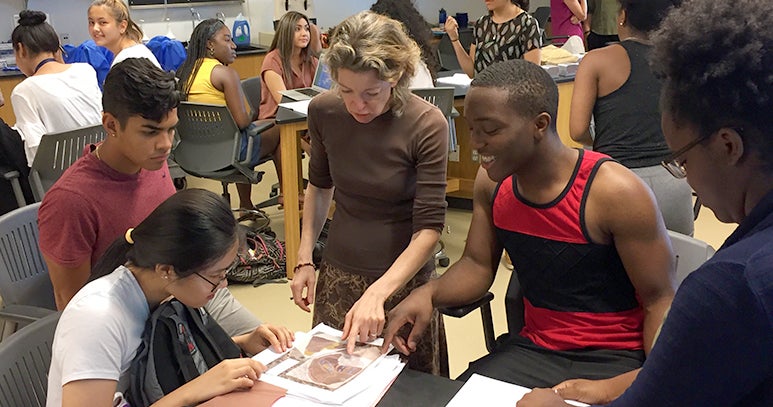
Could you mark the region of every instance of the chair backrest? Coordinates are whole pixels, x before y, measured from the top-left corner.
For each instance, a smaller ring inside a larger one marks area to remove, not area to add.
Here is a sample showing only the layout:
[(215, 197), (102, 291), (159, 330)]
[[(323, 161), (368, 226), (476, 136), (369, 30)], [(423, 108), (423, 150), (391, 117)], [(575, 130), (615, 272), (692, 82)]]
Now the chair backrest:
[(0, 405), (10, 407), (46, 406), (46, 402), (48, 379), (47, 378), (52, 356), (52, 342), (60, 314), (57, 312), (38, 320), (16, 332), (0, 344)]
[(0, 296), (6, 306), (13, 305), (24, 305), (56, 310), (53, 290), (46, 265), (43, 259), (38, 246), (39, 234), (37, 220), (37, 216), (40, 203), (35, 203), (15, 210), (0, 217)]
[[(715, 251), (712, 247), (705, 242), (673, 231), (668, 231), (674, 253), (676, 260), (676, 277), (677, 287), (686, 278), (688, 274), (700, 267), (703, 263), (712, 257)], [(514, 270), (512, 275), (505, 294), (505, 303), (506, 315), (508, 326), (508, 332), (515, 333), (520, 332), (524, 325), (523, 293), (515, 272)]]
[(178, 108), (178, 118), (177, 133), (179, 137), (179, 143), (175, 146), (173, 154), (175, 160), (185, 172), (202, 177), (207, 177), (207, 174), (228, 168), (233, 165), (237, 156), (241, 140), (241, 133), (226, 105), (217, 105), (189, 102), (181, 102)]
[(672, 246), (676, 259), (676, 278), (677, 286), (692, 272), (713, 256), (715, 249), (705, 242), (689, 236), (673, 231), (668, 231)]
[(241, 83), (242, 89), (245, 96), (249, 105), (254, 112), (259, 112), (261, 97), (261, 80), (260, 76), (256, 76), (258, 77), (253, 77), (242, 80)]
[[(441, 66), (441, 70), (450, 71), (457, 71), (461, 72), (461, 67), (456, 56), (453, 45), (448, 35), (443, 35), (438, 44), (437, 54)], [(463, 47), (467, 50), (474, 41), (474, 34), (472, 28), (458, 29), (459, 39)]]
[(106, 136), (106, 132), (101, 124), (64, 132), (47, 134), (42, 137), (30, 171), (30, 181), (35, 200), (40, 202), (47, 191), (70, 165), (83, 155), (83, 151), (86, 145), (101, 142)]
[(450, 117), (453, 106), (454, 98), (454, 87), (434, 87), (432, 88), (422, 88), (410, 89), (413, 93), (436, 106), (440, 109), (444, 116)]

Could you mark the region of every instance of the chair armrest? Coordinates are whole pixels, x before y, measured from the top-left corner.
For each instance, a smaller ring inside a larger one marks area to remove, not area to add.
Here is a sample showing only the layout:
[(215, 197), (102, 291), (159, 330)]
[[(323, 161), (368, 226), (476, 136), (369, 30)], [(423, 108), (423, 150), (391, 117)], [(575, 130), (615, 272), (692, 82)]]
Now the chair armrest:
[(24, 323), (30, 323), (56, 312), (57, 311), (41, 307), (22, 305), (8, 305), (0, 309), (0, 319), (11, 320), (9, 321)]
[(275, 125), (275, 120), (273, 119), (260, 119), (262, 120), (257, 120), (253, 122), (257, 127), (256, 130), (257, 133), (261, 133), (269, 129)]
[(471, 303), (460, 306), (439, 308), (438, 311), (442, 314), (458, 318), (460, 318), (481, 307), (485, 305), (490, 303), (494, 298), (494, 294), (488, 291), (484, 296), (477, 300)]
[(4, 166), (0, 166), (0, 172), (5, 180), (9, 180), (15, 179), (20, 177), (20, 173), (16, 170)]

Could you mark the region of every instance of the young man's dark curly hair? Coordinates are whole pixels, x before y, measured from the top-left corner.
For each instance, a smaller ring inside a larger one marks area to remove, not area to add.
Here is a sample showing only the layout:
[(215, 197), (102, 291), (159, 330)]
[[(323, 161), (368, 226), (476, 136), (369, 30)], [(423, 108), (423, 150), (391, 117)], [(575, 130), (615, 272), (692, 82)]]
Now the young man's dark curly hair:
[(146, 119), (160, 122), (168, 113), (179, 105), (180, 95), (176, 88), (175, 78), (173, 74), (162, 70), (156, 66), (146, 58), (128, 58), (111, 68), (104, 83), (102, 103), (104, 112), (110, 113), (117, 118), (123, 128), (131, 116), (138, 115)]

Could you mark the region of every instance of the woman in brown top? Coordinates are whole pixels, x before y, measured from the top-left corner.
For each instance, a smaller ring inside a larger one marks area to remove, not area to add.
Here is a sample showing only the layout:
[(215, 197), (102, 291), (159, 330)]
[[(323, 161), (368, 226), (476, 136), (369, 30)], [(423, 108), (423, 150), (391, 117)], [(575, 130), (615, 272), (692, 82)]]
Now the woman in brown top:
[[(309, 108), (308, 122), (312, 145), (308, 186), (305, 199), (301, 245), (291, 287), (295, 304), (309, 312), (309, 305), (315, 302), (313, 324), (321, 322), (342, 330), (351, 354), (356, 341), (371, 341), (381, 334), (385, 323), (385, 313), (417, 287), (429, 280), (434, 273), (433, 251), (444, 224), (448, 131), (446, 119), (436, 107), (411, 93), (407, 86), (420, 60), (420, 50), (395, 20), (367, 11), (348, 18), (336, 28), (329, 50), (323, 56), (330, 67), (335, 89), (313, 99)], [(441, 318), (436, 313), (431, 324), (431, 339), (421, 343), (408, 361), (409, 367), (436, 374), (448, 375), (447, 356)], [(321, 264), (318, 282), (312, 259), (312, 251), (333, 197), (337, 203)]]

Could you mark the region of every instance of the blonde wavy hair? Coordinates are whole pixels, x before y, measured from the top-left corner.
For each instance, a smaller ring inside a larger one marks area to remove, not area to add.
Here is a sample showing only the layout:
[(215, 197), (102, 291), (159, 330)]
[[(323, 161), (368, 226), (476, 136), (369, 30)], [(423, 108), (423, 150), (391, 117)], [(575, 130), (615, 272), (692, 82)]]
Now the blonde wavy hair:
[(420, 62), (421, 51), (417, 44), (409, 37), (401, 23), (385, 16), (368, 11), (363, 11), (348, 18), (338, 25), (333, 32), (329, 48), (322, 56), (330, 68), (333, 79), (337, 82), (339, 69), (343, 68), (356, 72), (366, 72), (374, 69), (381, 80), (395, 83), (390, 102), (390, 108), (395, 115), (401, 115), (411, 94), (408, 85)]

